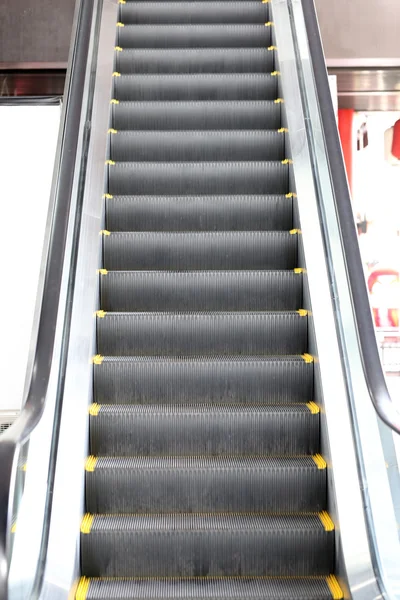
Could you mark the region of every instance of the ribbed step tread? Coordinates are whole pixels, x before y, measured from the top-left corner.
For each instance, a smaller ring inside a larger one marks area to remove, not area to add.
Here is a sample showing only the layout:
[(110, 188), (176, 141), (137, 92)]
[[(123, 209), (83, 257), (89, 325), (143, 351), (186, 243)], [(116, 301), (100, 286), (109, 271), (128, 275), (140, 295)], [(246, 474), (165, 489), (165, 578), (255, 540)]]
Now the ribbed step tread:
[[(275, 516), (267, 515), (185, 515), (176, 514), (172, 515), (102, 515), (86, 516), (81, 529), (90, 533), (81, 533), (82, 570), (88, 576), (122, 577), (147, 576), (155, 577), (226, 576), (275, 576), (328, 575), (332, 572), (334, 560), (334, 530), (326, 531), (324, 514)], [(135, 548), (135, 552), (127, 551), (128, 548)]]
[(317, 453), (319, 446), (319, 413), (315, 404), (286, 406), (251, 405), (229, 405), (93, 405), (90, 410), (90, 450), (93, 455), (124, 456), (159, 456), (256, 455), (308, 455)]
[(103, 248), (104, 256), (104, 269), (109, 270), (214, 270), (293, 269), (297, 267), (297, 234), (286, 232), (189, 232), (178, 233), (162, 232), (119, 232), (104, 236)]
[(241, 195), (285, 194), (289, 192), (289, 166), (280, 162), (237, 162), (163, 163), (137, 162), (133, 163), (121, 162), (108, 167), (109, 193), (113, 195), (226, 195), (230, 194)]
[(229, 3), (224, 1), (160, 2), (142, 2), (126, 3), (121, 6), (120, 19), (124, 24), (172, 24), (185, 23), (189, 25), (193, 24), (234, 23), (243, 24), (258, 23), (269, 20), (268, 4), (264, 4), (258, 1), (236, 1)]
[(320, 468), (311, 457), (248, 457), (92, 457), (87, 461), (86, 478), (86, 510), (91, 513), (119, 514), (124, 513), (184, 513), (193, 512), (216, 513), (256, 513), (317, 512), (326, 509), (326, 468)]
[(292, 225), (293, 201), (283, 195), (251, 196), (116, 196), (106, 200), (106, 229), (116, 232), (121, 231), (244, 231), (290, 230)]
[(275, 50), (265, 48), (206, 48), (152, 49), (148, 48), (142, 49), (124, 49), (116, 53), (116, 70), (122, 74), (169, 74), (186, 73), (190, 74), (199, 73), (264, 73), (273, 72), (275, 67)]
[(271, 27), (267, 27), (263, 24), (234, 24), (178, 25), (127, 25), (119, 28), (117, 33), (118, 45), (123, 48), (207, 48), (222, 47), (234, 48), (247, 47), (270, 47), (272, 38)]
[(239, 161), (265, 161), (284, 160), (285, 156), (286, 135), (277, 131), (223, 131), (141, 131), (121, 131), (110, 135), (110, 156), (113, 161), (166, 162)]
[[(248, 578), (244, 577), (236, 578), (152, 579), (92, 579), (82, 578), (77, 591), (86, 592), (85, 600), (171, 600), (175, 599), (208, 600), (328, 600), (343, 598), (339, 585), (334, 577), (329, 577), (291, 578)], [(335, 595), (332, 590), (336, 591)]]
[(214, 311), (222, 308), (226, 310), (296, 310), (302, 304), (303, 274), (292, 271), (263, 271), (194, 271), (181, 272), (165, 271), (112, 271), (100, 276), (101, 296), (101, 308), (106, 311)]
[(114, 77), (114, 99), (121, 101), (193, 101), (274, 100), (278, 99), (278, 77), (270, 74), (253, 73), (255, 74), (242, 73), (244, 74), (200, 74), (138, 75), (122, 75)]
[(150, 356), (154, 355), (179, 356), (197, 356), (204, 355), (211, 356), (258, 355), (292, 355), (305, 353), (307, 348), (307, 316), (301, 312), (293, 312), (247, 313), (243, 312), (213, 313), (109, 313), (101, 313), (97, 320), (97, 350), (99, 354), (110, 356)]
[(169, 102), (120, 102), (112, 105), (112, 123), (114, 128), (118, 130), (189, 130), (242, 129), (246, 130), (261, 129), (279, 129), (281, 125), (281, 104), (270, 101), (244, 101), (199, 101), (187, 102), (183, 101)]
[(195, 359), (161, 358), (106, 358), (94, 368), (94, 400), (101, 404), (176, 404), (199, 403), (211, 404), (226, 403), (239, 403), (243, 404), (262, 403), (276, 404), (309, 402), (313, 397), (313, 364), (306, 362), (302, 357), (267, 357)]

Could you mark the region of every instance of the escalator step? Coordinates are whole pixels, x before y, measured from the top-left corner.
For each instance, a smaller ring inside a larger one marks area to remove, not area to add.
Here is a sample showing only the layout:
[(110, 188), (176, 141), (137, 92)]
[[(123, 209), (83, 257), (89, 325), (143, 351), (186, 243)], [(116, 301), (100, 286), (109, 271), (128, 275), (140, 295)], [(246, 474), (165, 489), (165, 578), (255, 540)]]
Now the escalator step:
[(167, 25), (128, 25), (118, 28), (117, 37), (117, 46), (124, 48), (221, 48), (261, 47), (268, 48), (272, 43), (271, 27), (267, 27), (263, 24), (207, 24), (181, 25), (177, 24)]
[(116, 53), (116, 71), (124, 75), (129, 74), (170, 74), (185, 73), (189, 74), (202, 73), (269, 73), (274, 71), (275, 63), (275, 54), (273, 50), (269, 50), (265, 47), (258, 48), (212, 48), (144, 49), (124, 49)]
[(285, 135), (276, 131), (223, 131), (123, 131), (110, 136), (110, 156), (113, 161), (190, 162), (213, 161), (268, 161), (283, 160), (285, 156)]
[(307, 402), (313, 398), (313, 364), (307, 362), (301, 357), (225, 358), (211, 359), (157, 358), (146, 358), (128, 357), (112, 358), (106, 357), (94, 369), (94, 401), (100, 404), (174, 404), (203, 403), (207, 404), (230, 403), (252, 404), (256, 403), (279, 404), (289, 404)]
[[(281, 576), (328, 575), (332, 572), (334, 560), (334, 538), (333, 523), (325, 513), (309, 515), (287, 515), (283, 516), (259, 515), (114, 515), (86, 515), (81, 528), (82, 571), (89, 577), (148, 577), (245, 576)], [(134, 552), (126, 550), (134, 548)]]
[(173, 24), (184, 23), (190, 24), (236, 23), (240, 24), (261, 23), (269, 20), (268, 3), (264, 4), (259, 1), (240, 1), (228, 2), (224, 1), (162, 2), (142, 2), (126, 3), (121, 6), (120, 21), (126, 24)]
[(158, 456), (255, 455), (308, 455), (317, 453), (319, 446), (319, 414), (317, 405), (310, 403), (302, 405), (271, 406), (263, 405), (92, 405), (90, 412), (90, 450), (93, 455), (124, 456)]
[(105, 313), (101, 312), (97, 320), (97, 352), (102, 355), (111, 356), (194, 356), (206, 355), (210, 356), (293, 355), (305, 353), (307, 348), (307, 318), (303, 313), (295, 312), (246, 313), (242, 312), (194, 313)]
[(104, 269), (109, 270), (234, 270), (294, 269), (297, 265), (297, 235), (286, 232), (240, 232), (119, 232), (105, 235), (103, 244), (104, 258)]
[(278, 97), (278, 77), (271, 74), (251, 73), (237, 74), (188, 74), (148, 75), (122, 75), (114, 77), (114, 98), (119, 101), (209, 101), (270, 100), (275, 101)]
[(302, 305), (303, 275), (292, 271), (207, 271), (185, 272), (157, 271), (111, 271), (100, 277), (101, 293), (101, 308), (106, 311), (215, 311), (220, 309), (236, 311), (243, 310), (253, 311), (266, 310), (295, 310)]
[(90, 457), (87, 462), (86, 476), (86, 510), (91, 513), (115, 514), (132, 513), (256, 513), (318, 512), (326, 508), (326, 468), (319, 468), (312, 457), (237, 457)]
[(112, 126), (118, 130), (153, 130), (158, 131), (187, 130), (244, 129), (279, 129), (281, 122), (281, 105), (272, 101), (243, 101), (163, 102), (120, 102), (112, 105)]
[(241, 195), (287, 194), (289, 184), (289, 165), (278, 162), (262, 162), (160, 163), (125, 163), (110, 165), (108, 169), (109, 191), (110, 195), (226, 195), (230, 194)]
[(182, 579), (178, 578), (164, 579), (97, 579), (81, 578), (78, 590), (86, 593), (85, 600), (153, 600), (163, 598), (167, 600), (179, 599), (204, 600), (330, 600), (341, 600), (343, 596), (340, 591), (339, 585), (333, 576), (328, 577), (252, 578), (241, 577), (235, 578), (198, 578)]
[(228, 231), (248, 230), (253, 231), (262, 230), (289, 231), (292, 225), (292, 217), (293, 205), (291, 198), (287, 198), (283, 195), (263, 196), (116, 196), (106, 200), (106, 229), (110, 231)]

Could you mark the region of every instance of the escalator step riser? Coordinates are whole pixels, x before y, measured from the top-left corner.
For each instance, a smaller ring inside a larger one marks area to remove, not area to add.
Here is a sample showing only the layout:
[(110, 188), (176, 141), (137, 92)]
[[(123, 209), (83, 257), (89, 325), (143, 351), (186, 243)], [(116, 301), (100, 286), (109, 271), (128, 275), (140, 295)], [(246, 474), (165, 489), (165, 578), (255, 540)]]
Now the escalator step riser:
[(178, 233), (156, 232), (118, 232), (103, 237), (104, 266), (106, 270), (237, 270), (295, 269), (297, 265), (297, 253), (298, 235), (287, 232), (211, 232)]
[(133, 132), (119, 132), (110, 136), (110, 156), (113, 161), (166, 162), (256, 161), (285, 160), (285, 135), (276, 131), (179, 131), (167, 132), (135, 131)]
[[(334, 532), (325, 530), (318, 516), (239, 516), (190, 515), (128, 516), (95, 516), (90, 534), (81, 534), (82, 563), (83, 571), (87, 576), (122, 577), (150, 577), (231, 576), (275, 576), (330, 575), (333, 567)], [(134, 548), (134, 552), (126, 550)]]
[(226, 48), (259, 47), (268, 48), (272, 43), (271, 27), (267, 27), (263, 24), (251, 25), (226, 24), (206, 25), (173, 25), (126, 25), (118, 29), (117, 36), (117, 45), (123, 49), (134, 48)]
[(117, 196), (106, 200), (106, 229), (113, 232), (124, 231), (243, 231), (289, 231), (292, 227), (293, 202), (291, 198), (287, 198), (283, 195), (272, 195), (268, 196), (143, 196)]
[(192, 75), (180, 74), (172, 75), (122, 75), (114, 78), (114, 85), (113, 96), (119, 101), (230, 101), (253, 100), (275, 101), (278, 97), (278, 77), (268, 74), (204, 74)]
[(174, 24), (185, 23), (189, 25), (197, 23), (201, 24), (230, 23), (247, 24), (269, 21), (269, 15), (268, 4), (264, 4), (259, 1), (237, 1), (233, 2), (219, 1), (214, 2), (200, 1), (198, 2), (144, 2), (126, 3), (121, 6), (120, 19), (125, 25), (132, 24)]
[(307, 513), (323, 511), (326, 507), (326, 469), (319, 469), (311, 457), (291, 458), (237, 457), (214, 458), (144, 457), (132, 458), (98, 458), (93, 471), (86, 471), (86, 512), (106, 514), (143, 513), (278, 513)]
[(289, 355), (304, 354), (307, 349), (307, 318), (295, 312), (263, 313), (182, 313), (109, 313), (97, 319), (97, 352), (104, 356), (214, 356)]
[(272, 101), (227, 101), (215, 102), (122, 102), (112, 105), (112, 126), (118, 130), (153, 130), (157, 131), (192, 130), (214, 130), (218, 128), (222, 130), (237, 129), (251, 130), (260, 129), (279, 129), (281, 125), (281, 105)]
[(120, 358), (105, 360), (94, 368), (94, 401), (100, 404), (136, 404), (239, 403), (249, 404), (256, 403), (276, 404), (309, 402), (313, 397), (313, 364), (307, 364), (302, 358), (214, 360), (202, 359), (197, 360)]
[(86, 600), (159, 600), (163, 598), (167, 600), (179, 599), (184, 600), (242, 600), (246, 597), (246, 600), (332, 600), (332, 593), (325, 578), (261, 578), (239, 578), (203, 578), (184, 580), (178, 578), (169, 580), (145, 579), (139, 579), (131, 580), (127, 579), (115, 580), (95, 579), (90, 581)]
[(290, 271), (214, 271), (208, 272), (128, 271), (120, 272), (116, 271), (100, 277), (101, 295), (101, 308), (106, 311), (208, 311), (225, 310), (233, 311), (246, 310), (250, 311), (265, 310), (295, 310), (302, 306), (303, 275)]
[(275, 68), (275, 52), (264, 48), (205, 48), (163, 49), (127, 49), (117, 52), (116, 59), (116, 70), (123, 75), (132, 74), (162, 74), (160, 75), (183, 73), (191, 74), (200, 73), (272, 73)]
[(217, 406), (198, 405), (192, 406), (163, 406), (149, 405), (123, 406), (103, 405), (90, 418), (90, 452), (96, 456), (165, 456), (276, 455), (312, 455), (319, 451), (319, 413), (313, 414), (306, 405), (272, 407), (266, 406)]

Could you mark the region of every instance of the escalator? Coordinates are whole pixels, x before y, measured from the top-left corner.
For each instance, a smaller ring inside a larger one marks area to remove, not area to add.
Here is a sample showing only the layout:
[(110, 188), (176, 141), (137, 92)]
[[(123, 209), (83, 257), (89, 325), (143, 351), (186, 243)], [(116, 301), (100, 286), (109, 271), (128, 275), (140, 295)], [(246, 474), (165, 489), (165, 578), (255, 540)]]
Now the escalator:
[(309, 346), (309, 313), (303, 306), (306, 273), (300, 268), (301, 234), (296, 218), (296, 194), (292, 184), (290, 151), (274, 29), (268, 1), (242, 1), (130, 2), (120, 1), (116, 40), (105, 195), (105, 229), (101, 232), (102, 262), (99, 266), (100, 297), (97, 315), (97, 349), (94, 358), (94, 396), (90, 411), (90, 455), (86, 463), (85, 515), (81, 527), (81, 577), (76, 594), (77, 600), (175, 598), (307, 600), (341, 599), (343, 595), (335, 574), (335, 530), (328, 508), (327, 464), (321, 455), (319, 406), (314, 400), (314, 365)]

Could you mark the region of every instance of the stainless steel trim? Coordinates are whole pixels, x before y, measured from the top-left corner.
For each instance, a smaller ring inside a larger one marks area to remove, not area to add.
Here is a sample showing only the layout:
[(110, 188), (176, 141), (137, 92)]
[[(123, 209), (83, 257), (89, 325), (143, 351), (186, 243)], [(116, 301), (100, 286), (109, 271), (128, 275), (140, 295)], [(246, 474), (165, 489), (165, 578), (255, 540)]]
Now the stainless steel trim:
[(362, 58), (358, 59), (354, 58), (350, 59), (346, 59), (332, 58), (326, 59), (326, 64), (328, 68), (385, 68), (400, 67), (400, 58), (398, 57), (396, 58)]
[(17, 70), (19, 71), (28, 70), (66, 70), (69, 63), (65, 62), (0, 62), (0, 71), (5, 70)]

